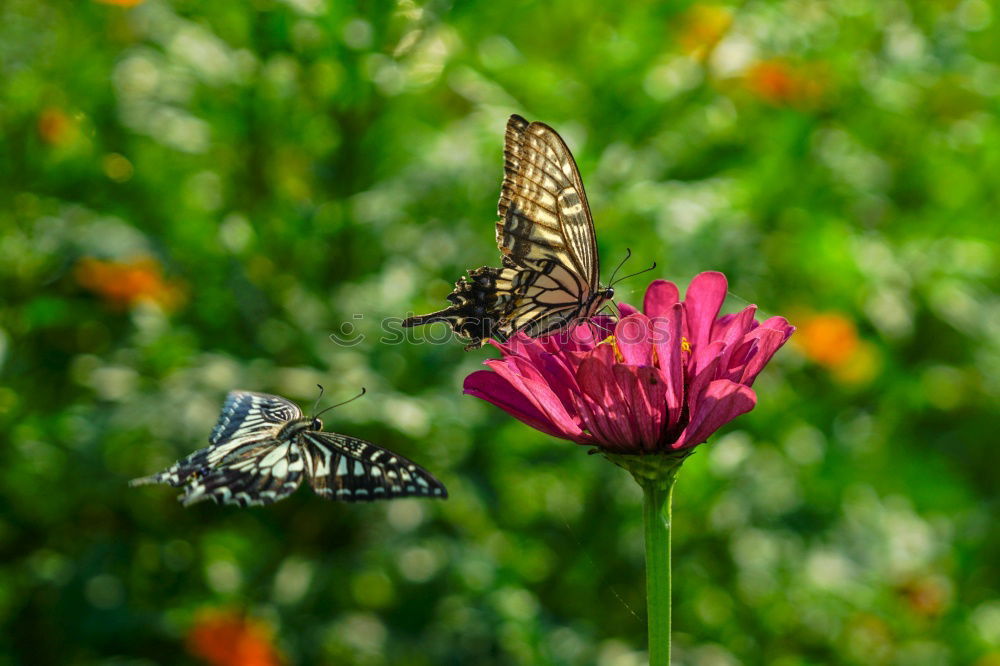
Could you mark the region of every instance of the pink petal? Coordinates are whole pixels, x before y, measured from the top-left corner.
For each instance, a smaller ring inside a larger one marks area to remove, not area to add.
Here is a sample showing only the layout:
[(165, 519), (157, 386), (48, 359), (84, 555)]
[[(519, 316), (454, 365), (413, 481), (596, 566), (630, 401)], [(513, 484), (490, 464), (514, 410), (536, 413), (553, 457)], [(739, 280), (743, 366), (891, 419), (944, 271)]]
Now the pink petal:
[(492, 403), (533, 428), (555, 437), (572, 439), (569, 433), (562, 430), (548, 419), (517, 390), (508, 382), (496, 373), (485, 369), (471, 373), (465, 380), (463, 388), (465, 393)]
[(786, 340), (795, 331), (795, 327), (789, 324), (786, 318), (779, 316), (773, 316), (761, 323), (761, 327), (777, 330), (785, 333)]
[(722, 342), (724, 345), (719, 364), (720, 371), (724, 373), (730, 366), (733, 355), (739, 348), (747, 333), (755, 327), (754, 317), (757, 307), (752, 304), (736, 315), (728, 315), (717, 321), (712, 333), (713, 342)]
[(638, 310), (634, 307), (624, 302), (617, 304), (619, 312), (619, 319), (622, 319), (631, 315), (638, 313)]
[(651, 324), (648, 318), (642, 314), (637, 313), (621, 319), (615, 329), (615, 342), (626, 364), (639, 366), (640, 365), (650, 366), (653, 362), (652, 355), (653, 348), (652, 343)]
[[(688, 365), (689, 377), (693, 376), (697, 377), (710, 365), (717, 365), (721, 360), (726, 346), (722, 340), (712, 342), (698, 348), (693, 349), (691, 358)], [(711, 377), (712, 380), (718, 377)]]
[(725, 315), (716, 320), (711, 333), (711, 341), (724, 340), (730, 345), (743, 338), (745, 334), (757, 326), (754, 317), (757, 310), (757, 305), (749, 305), (738, 313)]
[(673, 427), (679, 420), (684, 400), (684, 353), (681, 348), (683, 305), (676, 303), (667, 310), (665, 315), (654, 318), (651, 323), (653, 328), (652, 335), (661, 373), (665, 383), (665, 398), (668, 411), (668, 426)]
[(520, 373), (527, 368), (523, 364), (520, 368), (512, 363), (508, 363), (506, 359), (486, 360), (485, 364), (506, 380), (519, 392), (526, 397), (536, 409), (544, 415), (547, 420), (564, 433), (567, 438), (573, 438), (581, 435), (581, 430), (575, 419), (569, 414), (560, 400), (546, 383), (535, 376), (524, 376)]
[(584, 435), (574, 441), (583, 444), (592, 442), (603, 448), (619, 448), (611, 445), (613, 439), (604, 415), (599, 406), (588, 400), (582, 392), (573, 395), (574, 404), (579, 415), (585, 431)]
[(752, 410), (756, 403), (756, 395), (749, 387), (724, 379), (711, 382), (685, 430), (671, 447), (675, 449), (690, 448), (703, 442), (721, 427), (738, 416)]
[(654, 280), (649, 286), (645, 294), (643, 310), (649, 318), (666, 316), (673, 305), (679, 302), (679, 292), (677, 287), (674, 283), (664, 280)]
[(582, 362), (577, 373), (577, 379), (594, 420), (595, 429), (605, 434), (609, 443), (626, 449), (634, 439), (631, 434), (625, 398), (616, 381), (612, 371), (613, 363), (608, 362), (604, 353), (598, 354), (600, 347)]
[(573, 412), (574, 404), (571, 394), (579, 392), (580, 388), (576, 380), (576, 367), (570, 361), (569, 356), (545, 353), (540, 355), (534, 362), (535, 369), (545, 378), (545, 382), (549, 387), (560, 399), (567, 411)]
[(539, 345), (538, 341), (521, 332), (517, 332), (506, 341), (501, 343), (493, 339), (487, 339), (487, 343), (499, 350), (505, 357), (516, 355), (530, 355), (531, 351)]
[(666, 402), (666, 384), (657, 368), (648, 366), (637, 367), (619, 364), (612, 367), (615, 377), (629, 407), (633, 443), (647, 451), (655, 451), (662, 435), (667, 417)]
[(718, 353), (722, 348), (722, 342), (715, 342), (707, 346), (698, 363), (691, 366), (695, 370), (689, 376), (686, 397), (689, 418), (698, 411), (700, 402), (704, 397), (704, 393), (710, 383), (718, 379), (718, 373), (720, 357)]
[(591, 349), (604, 338), (603, 329), (591, 320), (587, 320), (582, 323), (575, 325), (568, 329), (561, 330), (549, 335), (537, 338), (536, 343), (541, 350), (551, 353), (558, 353), (564, 351), (586, 351)]
[(608, 372), (610, 373), (610, 366), (616, 363), (616, 359), (613, 345), (609, 343), (605, 343), (600, 345), (599, 345), (593, 350), (582, 357), (584, 360), (588, 358), (596, 358), (609, 368)]
[(785, 342), (794, 330), (792, 326), (786, 332), (763, 327), (759, 327), (749, 334), (748, 338), (755, 338), (756, 343), (738, 381), (743, 384), (751, 386), (756, 377)]
[(708, 271), (700, 274), (693, 279), (687, 290), (684, 305), (691, 345), (693, 349), (708, 343), (712, 329), (727, 293), (727, 280), (721, 272)]

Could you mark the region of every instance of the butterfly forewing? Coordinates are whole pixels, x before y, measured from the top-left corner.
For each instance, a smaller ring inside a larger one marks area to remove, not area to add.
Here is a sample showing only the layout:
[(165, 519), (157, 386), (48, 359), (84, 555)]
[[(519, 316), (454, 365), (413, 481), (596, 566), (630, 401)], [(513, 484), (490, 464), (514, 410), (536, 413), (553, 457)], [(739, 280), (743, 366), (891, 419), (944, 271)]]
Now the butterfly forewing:
[(315, 492), (325, 497), (350, 502), (417, 496), (447, 498), (447, 492), (443, 484), (424, 469), (404, 457), (364, 440), (335, 433), (308, 431), (300, 434), (309, 480)]
[(267, 431), (303, 415), (297, 405), (279, 396), (252, 392), (234, 391), (228, 394), (217, 423), (210, 434), (209, 441), (212, 445)]
[(561, 137), (548, 125), (538, 122), (530, 123), (518, 115), (512, 115), (508, 122), (505, 138), (505, 162), (501, 196), (498, 205), (497, 241), (499, 248), (519, 266), (526, 260), (538, 261), (547, 258), (557, 258), (591, 290), (596, 290), (599, 278), (599, 264), (593, 222), (582, 181), (573, 156)]

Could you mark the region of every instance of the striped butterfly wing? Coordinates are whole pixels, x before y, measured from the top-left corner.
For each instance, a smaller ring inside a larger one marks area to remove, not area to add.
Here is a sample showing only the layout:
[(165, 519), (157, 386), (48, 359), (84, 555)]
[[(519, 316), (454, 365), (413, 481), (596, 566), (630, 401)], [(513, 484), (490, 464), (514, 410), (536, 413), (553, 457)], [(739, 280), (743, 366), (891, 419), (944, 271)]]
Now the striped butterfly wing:
[(364, 440), (335, 433), (306, 430), (299, 435), (309, 480), (315, 492), (326, 498), (350, 502), (369, 501), (411, 496), (447, 498), (447, 491), (443, 484), (426, 470), (404, 457)]
[(413, 326), (438, 321), (448, 323), (458, 334), (473, 341), (465, 349), (480, 347), (488, 337), (503, 341), (520, 330), (533, 337), (556, 332), (596, 312), (607, 299), (599, 289), (599, 261), (593, 222), (583, 185), (573, 155), (559, 135), (550, 127), (512, 114), (506, 128), (504, 156), (504, 176), (498, 208), (497, 242), (503, 256), (502, 268), (481, 267), (460, 280), (448, 298), (452, 305), (441, 311), (407, 319), (402, 325)]
[(240, 391), (233, 391), (228, 394), (218, 420), (209, 437), (210, 446), (196, 451), (160, 473), (132, 480), (129, 484), (133, 486), (155, 483), (165, 483), (177, 487), (184, 485), (193, 474), (203, 475), (223, 461), (228, 455), (246, 445), (273, 439), (284, 423), (301, 416), (301, 411), (297, 405), (281, 397), (268, 394)]
[(496, 226), (497, 244), (505, 258), (505, 266), (498, 278), (498, 290), (510, 292), (499, 328), (506, 338), (519, 330), (533, 337), (555, 332), (592, 313), (586, 310), (596, 305), (594, 297), (599, 288), (599, 259), (594, 225), (582, 180), (571, 152), (557, 132), (543, 122), (530, 122), (514, 114), (508, 121), (505, 135), (504, 176), (498, 207), (499, 221)]
[(271, 504), (287, 496), (296, 490), (301, 482), (304, 470), (304, 460), (299, 445), (293, 441), (267, 437), (247, 442), (227, 455), (220, 463), (203, 473), (198, 473), (189, 477), (180, 501), (186, 506), (210, 498), (219, 504), (243, 506), (254, 506)]
[(527, 267), (538, 270), (543, 262), (557, 262), (557, 267), (549, 267), (548, 273), (553, 279), (553, 286), (558, 285), (582, 301), (599, 287), (599, 261), (594, 225), (581, 177), (571, 152), (557, 132), (544, 123), (527, 121), (519, 115), (511, 115), (506, 128), (504, 156), (504, 177), (498, 207), (499, 220), (496, 226), (497, 243), (502, 253), (517, 267)]
[(242, 391), (233, 391), (228, 394), (217, 423), (210, 434), (209, 441), (211, 445), (218, 445), (248, 437), (264, 432), (269, 432), (275, 427), (302, 416), (301, 409), (294, 403), (277, 395)]

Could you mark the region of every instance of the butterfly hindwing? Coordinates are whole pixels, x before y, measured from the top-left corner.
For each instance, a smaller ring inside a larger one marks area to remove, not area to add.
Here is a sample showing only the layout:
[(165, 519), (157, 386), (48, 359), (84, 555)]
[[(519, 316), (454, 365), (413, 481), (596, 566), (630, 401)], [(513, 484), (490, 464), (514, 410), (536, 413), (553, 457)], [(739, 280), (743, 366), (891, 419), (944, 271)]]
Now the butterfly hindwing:
[(183, 486), (193, 474), (203, 474), (218, 464), (233, 451), (248, 443), (274, 436), (285, 422), (302, 416), (298, 406), (282, 397), (268, 394), (240, 391), (233, 391), (228, 394), (217, 422), (209, 436), (209, 447), (196, 451), (158, 474), (133, 480), (130, 485), (142, 485), (152, 483), (166, 483), (176, 487)]
[(243, 506), (266, 505), (282, 499), (296, 490), (301, 482), (304, 470), (304, 461), (299, 445), (293, 441), (267, 438), (247, 444), (232, 452), (220, 463), (206, 472), (189, 479), (181, 500), (185, 506), (207, 499), (213, 499), (216, 503)]
[(310, 483), (317, 494), (327, 498), (349, 502), (367, 501), (413, 496), (447, 498), (447, 492), (443, 484), (427, 471), (404, 457), (364, 440), (335, 433), (308, 431), (300, 435)]
[(504, 171), (495, 236), (503, 258), (502, 268), (480, 267), (458, 281), (448, 299), (453, 305), (434, 313), (409, 318), (402, 323), (408, 327), (439, 321), (448, 323), (457, 334), (472, 341), (465, 349), (480, 347), (489, 337), (503, 342), (519, 330), (533, 337), (554, 333), (596, 313), (610, 296), (600, 289), (598, 254), (593, 222), (580, 174), (570, 151), (559, 135), (549, 126), (514, 115), (508, 121), (505, 138)]

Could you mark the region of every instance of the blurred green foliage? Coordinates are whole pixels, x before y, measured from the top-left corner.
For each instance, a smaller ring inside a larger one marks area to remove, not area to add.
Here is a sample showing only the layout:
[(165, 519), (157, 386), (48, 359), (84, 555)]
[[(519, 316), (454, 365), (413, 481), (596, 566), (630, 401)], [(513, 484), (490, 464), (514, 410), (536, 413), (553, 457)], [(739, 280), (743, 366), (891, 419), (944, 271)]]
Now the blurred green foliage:
[[(7, 0), (0, 5), (0, 631), (0, 664), (193, 664), (184, 639), (203, 608), (235, 608), (267, 623), (290, 664), (383, 664), (641, 664), (644, 641), (640, 494), (624, 472), (461, 394), (461, 379), (492, 352), (379, 339), (383, 319), (436, 308), (465, 268), (497, 262), (493, 234), (504, 121), (512, 111), (554, 125), (574, 149), (588, 190), (606, 268), (632, 247), (635, 267), (656, 259), (659, 275), (684, 284), (702, 269), (726, 271), (737, 308), (749, 300), (800, 325), (798, 345), (784, 349), (756, 384), (760, 405), (699, 450), (681, 472), (675, 507), (675, 662), (689, 665), (1000, 664), (1000, 533), (996, 527), (1000, 350), (998, 207), (1000, 55), (997, 6), (984, 0), (750, 1), (735, 6), (665, 3), (291, 0), (43, 3)], [(305, 490), (268, 509), (181, 508), (168, 488), (129, 489), (125, 484), (203, 445), (226, 391), (238, 388), (280, 393), (309, 406), (319, 382), (337, 399), (368, 386), (369, 396), (331, 414), (327, 427), (371, 439), (424, 463), (450, 487), (451, 500), (354, 506), (324, 502)], [(645, 275), (620, 286), (623, 301), (640, 301)], [(352, 347), (333, 343), (347, 323), (365, 339)]]

